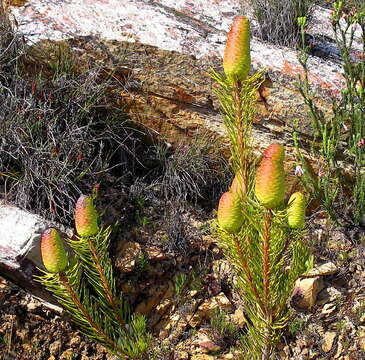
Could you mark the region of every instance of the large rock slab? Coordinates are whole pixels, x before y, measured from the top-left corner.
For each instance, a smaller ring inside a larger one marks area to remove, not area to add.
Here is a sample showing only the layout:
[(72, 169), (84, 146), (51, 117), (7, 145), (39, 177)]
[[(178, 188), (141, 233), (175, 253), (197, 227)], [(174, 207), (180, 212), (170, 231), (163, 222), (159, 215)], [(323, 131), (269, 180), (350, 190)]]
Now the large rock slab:
[[(35, 215), (0, 201), (0, 275), (12, 281), (26, 290), (39, 297), (51, 302), (54, 302), (50, 295), (45, 291), (39, 283), (34, 280), (34, 276), (41, 273), (37, 268), (43, 268), (39, 247), (39, 242), (41, 233), (48, 228), (57, 224), (47, 221), (36, 215)], [(61, 229), (71, 235), (70, 231), (61, 226), (57, 225), (57, 228)]]
[[(43, 40), (69, 40), (77, 50), (82, 50), (94, 55), (99, 42), (101, 53), (124, 48), (127, 41), (130, 45), (125, 52), (122, 65), (127, 67), (134, 84), (121, 89), (121, 106), (125, 107), (133, 119), (143, 122), (172, 142), (180, 141), (182, 137), (188, 137), (198, 129), (206, 129), (224, 138), (225, 132), (215, 99), (211, 97), (213, 84), (206, 73), (210, 68), (221, 69), (221, 60), (225, 44), (226, 34), (233, 17), (240, 13), (240, 0), (207, 1), (203, 0), (126, 0), (122, 2), (118, 0), (28, 0), (23, 7), (10, 7), (19, 29), (30, 45)], [(292, 121), (299, 118), (300, 130), (310, 136), (310, 127), (306, 108), (294, 84), (302, 70), (297, 59), (297, 50), (275, 46), (252, 38), (252, 61), (254, 70), (266, 68), (266, 80), (259, 93), (254, 133), (255, 147), (260, 148), (275, 140), (290, 144)], [(313, 88), (317, 91), (319, 104), (325, 112), (330, 112), (330, 98), (337, 96), (344, 84), (338, 57), (335, 53), (330, 22), (330, 11), (316, 6), (313, 13), (313, 21), (309, 31), (317, 41), (321, 38), (320, 56), (311, 56), (309, 60), (310, 78)], [(360, 49), (359, 32), (354, 47)], [(251, 9), (243, 9), (249, 14)]]

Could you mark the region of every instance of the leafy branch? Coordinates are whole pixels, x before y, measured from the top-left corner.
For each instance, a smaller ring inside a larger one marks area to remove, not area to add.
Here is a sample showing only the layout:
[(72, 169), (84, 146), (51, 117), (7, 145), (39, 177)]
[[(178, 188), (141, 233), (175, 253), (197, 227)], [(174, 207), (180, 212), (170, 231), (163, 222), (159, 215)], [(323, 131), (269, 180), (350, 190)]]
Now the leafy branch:
[(56, 298), (84, 334), (105, 347), (111, 353), (123, 359), (135, 359), (143, 357), (147, 352), (152, 338), (147, 332), (146, 321), (143, 316), (131, 314), (128, 304), (122, 298), (117, 296), (112, 266), (108, 252), (112, 227), (98, 227), (97, 214), (91, 197), (81, 196), (76, 204), (75, 219), (76, 228), (78, 235), (71, 239), (66, 239), (67, 243), (74, 253), (74, 257), (69, 260), (61, 238), (57, 230), (52, 228), (45, 231), (41, 238), (41, 251), (43, 263), (46, 269), (37, 278)]
[(257, 91), (263, 79), (263, 72), (259, 72), (249, 77), (250, 60), (249, 51), (249, 23), (246, 17), (240, 16), (234, 20), (228, 35), (223, 64), (225, 76), (212, 71), (211, 76), (220, 86), (215, 90), (221, 105), (221, 112), (231, 142), (232, 166), (235, 176), (229, 190), (222, 195), (219, 203), (217, 217), (214, 227), (218, 243), (237, 274), (237, 289), (243, 299), (243, 306), (247, 319), (247, 331), (242, 341), (244, 358), (266, 360), (273, 359), (276, 345), (280, 337), (281, 331), (286, 325), (289, 318), (287, 304), (292, 292), (295, 280), (308, 268), (310, 261), (310, 252), (302, 240), (306, 203), (303, 193), (294, 193), (285, 206), (284, 146), (274, 142), (265, 150), (258, 168), (251, 144), (252, 134), (252, 125)]

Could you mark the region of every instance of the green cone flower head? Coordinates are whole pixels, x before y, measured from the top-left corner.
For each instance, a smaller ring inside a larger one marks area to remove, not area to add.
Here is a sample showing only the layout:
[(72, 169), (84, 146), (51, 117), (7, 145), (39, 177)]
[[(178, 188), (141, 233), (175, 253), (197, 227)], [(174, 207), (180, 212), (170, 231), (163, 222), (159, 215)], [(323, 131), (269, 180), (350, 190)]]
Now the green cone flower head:
[(51, 228), (42, 233), (40, 242), (41, 252), (42, 261), (46, 270), (53, 273), (57, 273), (61, 272), (66, 268), (68, 264), (68, 260), (66, 252), (60, 235), (56, 229)]
[(219, 202), (218, 211), (218, 222), (221, 227), (225, 230), (231, 233), (234, 233), (239, 231), (242, 225), (244, 220), (242, 211), (241, 207), (240, 198), (239, 194), (230, 192), (225, 192), (221, 197)]
[(237, 16), (234, 20), (228, 33), (224, 55), (223, 64), (224, 71), (228, 79), (232, 81), (243, 80), (248, 76), (250, 69), (251, 62), (250, 53), (250, 26), (248, 18), (241, 16)]
[(282, 145), (277, 143), (273, 143), (264, 151), (262, 160), (256, 173), (255, 190), (256, 197), (262, 205), (268, 209), (274, 209), (281, 205), (284, 199), (285, 193), (285, 185), (284, 160), (284, 149)]
[(76, 230), (79, 236), (83, 237), (87, 237), (92, 236), (98, 233), (99, 229), (97, 222), (97, 213), (93, 203), (92, 197), (90, 196), (81, 195), (78, 200), (76, 204), (75, 213), (75, 224)]
[(291, 195), (291, 196), (288, 203), (289, 206), (287, 210), (288, 219), (288, 223), (290, 227), (294, 229), (298, 229), (303, 228), (305, 224), (305, 220), (306, 202), (304, 195), (300, 192), (296, 192)]

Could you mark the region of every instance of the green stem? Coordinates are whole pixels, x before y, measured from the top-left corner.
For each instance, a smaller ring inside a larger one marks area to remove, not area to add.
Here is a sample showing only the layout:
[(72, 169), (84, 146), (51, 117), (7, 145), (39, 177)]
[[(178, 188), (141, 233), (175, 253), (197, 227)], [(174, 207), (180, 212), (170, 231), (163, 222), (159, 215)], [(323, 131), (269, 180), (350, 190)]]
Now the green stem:
[(88, 241), (89, 248), (93, 257), (96, 269), (99, 275), (103, 288), (105, 292), (108, 303), (110, 304), (113, 309), (116, 316), (119, 322), (125, 330), (125, 322), (120, 315), (119, 307), (114, 295), (106, 278), (105, 273), (101, 265), (101, 262), (94, 245), (91, 238), (89, 238)]
[(238, 237), (234, 237), (234, 241), (237, 251), (243, 270), (250, 288), (256, 299), (262, 311), (264, 310), (263, 307), (262, 300), (256, 287), (254, 283), (250, 268), (249, 268), (246, 258), (247, 260), (247, 255), (245, 256), (242, 250), (241, 244), (240, 243)]
[(122, 349), (118, 345), (115, 341), (111, 339), (95, 321), (81, 301), (77, 294), (72, 287), (67, 278), (65, 274), (62, 271), (59, 275), (59, 280), (65, 289), (72, 299), (72, 300), (77, 307), (81, 313), (87, 320), (96, 333), (99, 337), (113, 352), (117, 350), (121, 356), (128, 358), (128, 354)]
[(242, 105), (241, 91), (242, 87), (241, 80), (234, 83), (233, 93), (233, 97), (235, 106), (235, 113), (237, 132), (237, 148), (235, 153), (239, 155), (239, 172), (241, 173), (242, 179), (241, 190), (242, 188), (242, 199), (246, 196), (247, 192), (248, 174), (248, 163), (249, 159), (247, 157), (247, 140), (245, 136), (246, 132), (245, 125), (243, 122)]
[(271, 326), (272, 322), (272, 310), (270, 304), (270, 260), (269, 256), (270, 246), (270, 233), (272, 218), (272, 212), (270, 209), (266, 209), (264, 215), (264, 222), (263, 245), (263, 289), (264, 319), (265, 323), (264, 328), (264, 345), (262, 355), (262, 360), (269, 360), (272, 352), (272, 345), (271, 340), (272, 334), (272, 330)]

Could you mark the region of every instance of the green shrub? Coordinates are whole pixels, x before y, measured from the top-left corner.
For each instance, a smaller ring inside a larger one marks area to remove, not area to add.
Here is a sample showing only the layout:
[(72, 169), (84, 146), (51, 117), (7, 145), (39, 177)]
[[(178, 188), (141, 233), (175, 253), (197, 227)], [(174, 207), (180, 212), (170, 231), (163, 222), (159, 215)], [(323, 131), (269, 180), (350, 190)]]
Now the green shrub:
[[(303, 183), (316, 199), (319, 199), (330, 217), (339, 224), (349, 223), (358, 225), (364, 223), (365, 205), (365, 175), (364, 171), (365, 159), (364, 147), (365, 143), (365, 70), (364, 49), (356, 60), (352, 54), (355, 30), (359, 28), (361, 41), (365, 47), (365, 9), (356, 12), (353, 8), (346, 7), (342, 1), (334, 2), (334, 10), (332, 16), (332, 26), (335, 36), (336, 43), (341, 55), (345, 87), (339, 94), (332, 97), (332, 115), (327, 119), (314, 100), (314, 95), (310, 88), (308, 73), (308, 61), (310, 48), (305, 43), (304, 35), (306, 19), (300, 17), (299, 22), (302, 29), (302, 51), (299, 60), (304, 70), (304, 75), (300, 80), (298, 86), (305, 103), (308, 107), (314, 136), (310, 146), (310, 155), (314, 158), (319, 159), (320, 167), (315, 171), (305, 159), (300, 150), (302, 143), (297, 131), (293, 134), (298, 156), (304, 170)], [(350, 194), (352, 204), (351, 209), (344, 209), (343, 204), (349, 203), (348, 194)], [(353, 213), (347, 218), (343, 216), (349, 210)]]

